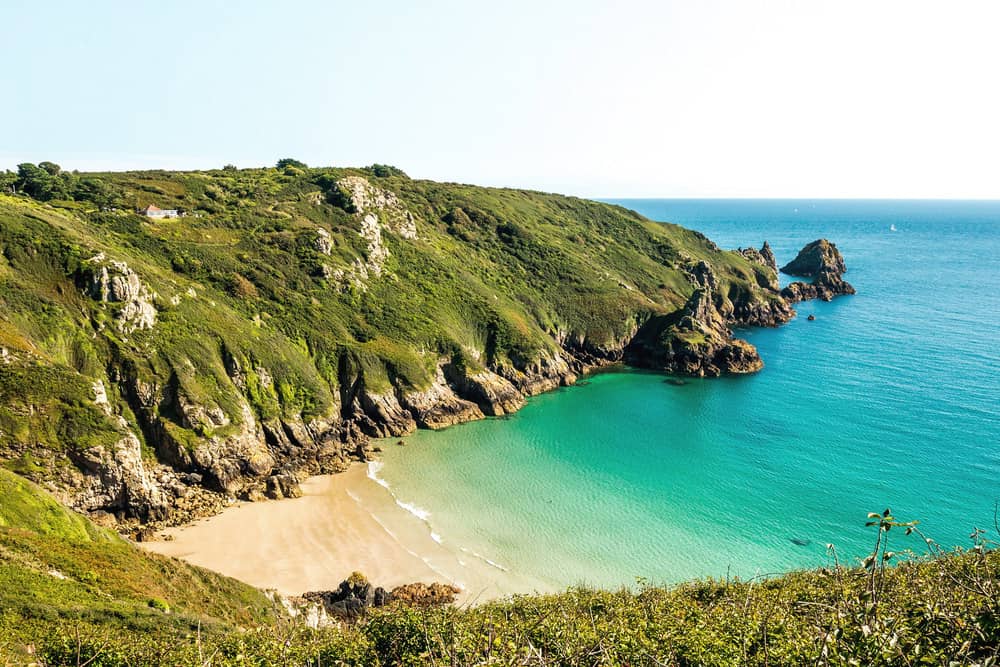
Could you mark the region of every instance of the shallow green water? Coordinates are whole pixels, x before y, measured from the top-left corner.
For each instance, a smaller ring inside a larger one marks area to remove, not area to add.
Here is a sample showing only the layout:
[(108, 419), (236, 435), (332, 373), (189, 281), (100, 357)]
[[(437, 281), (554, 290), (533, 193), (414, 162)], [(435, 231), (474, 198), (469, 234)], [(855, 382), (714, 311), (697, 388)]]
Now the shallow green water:
[[(1000, 203), (834, 202), (706, 202), (650, 200), (627, 202), (648, 216), (699, 228), (725, 248), (770, 241), (783, 264), (806, 242), (824, 235), (836, 242), (845, 255), (858, 296), (799, 306), (800, 317), (781, 329), (742, 332), (760, 350), (767, 366), (756, 376), (670, 383), (659, 375), (637, 372), (600, 373), (577, 386), (536, 397), (516, 415), (410, 436), (406, 448), (387, 445), (379, 475), (402, 503), (423, 516), (441, 542), (558, 586), (582, 583), (612, 586), (636, 581), (671, 582), (697, 576), (751, 575), (827, 563), (826, 543), (834, 543), (843, 559), (864, 555), (874, 537), (864, 526), (866, 512), (891, 507), (899, 519), (920, 519), (924, 530), (943, 544), (964, 544), (973, 525), (991, 526), (1000, 488)], [(895, 537), (895, 548), (921, 548), (918, 538)]]

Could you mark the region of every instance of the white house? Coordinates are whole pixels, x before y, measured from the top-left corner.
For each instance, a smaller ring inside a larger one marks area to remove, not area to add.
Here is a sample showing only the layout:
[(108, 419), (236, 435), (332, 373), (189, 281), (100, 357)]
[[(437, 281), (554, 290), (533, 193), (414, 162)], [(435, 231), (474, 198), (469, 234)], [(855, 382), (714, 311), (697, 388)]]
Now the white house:
[(150, 218), (172, 218), (179, 217), (178, 211), (174, 209), (161, 209), (151, 204), (146, 207), (146, 208), (139, 210), (139, 214), (143, 215)]

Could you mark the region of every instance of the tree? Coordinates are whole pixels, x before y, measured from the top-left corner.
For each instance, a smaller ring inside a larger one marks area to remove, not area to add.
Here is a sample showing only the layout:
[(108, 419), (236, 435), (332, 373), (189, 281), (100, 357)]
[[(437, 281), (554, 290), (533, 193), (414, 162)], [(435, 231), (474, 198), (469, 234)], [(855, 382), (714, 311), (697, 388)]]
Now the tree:
[(237, 171), (237, 167), (235, 165), (231, 164), (227, 164), (223, 166), (222, 170), (225, 171), (230, 172)]
[(119, 206), (121, 202), (121, 193), (104, 180), (96, 177), (83, 177), (75, 186), (73, 193), (73, 199), (80, 201), (90, 201), (102, 210)]
[(62, 172), (61, 168), (58, 164), (48, 161), (43, 161), (38, 164), (38, 167), (46, 171), (52, 176), (59, 176)]
[(373, 164), (366, 168), (376, 177), (387, 177), (396, 176), (406, 178), (409, 176), (402, 170), (392, 165), (377, 164)]
[(42, 200), (51, 199), (52, 181), (52, 176), (45, 170), (32, 163), (23, 163), (18, 165), (18, 188), (33, 198)]
[(286, 170), (287, 168), (292, 167), (303, 170), (307, 169), (309, 167), (304, 162), (291, 158), (284, 158), (277, 161), (276, 166), (279, 170)]
[(69, 199), (73, 178), (71, 174), (61, 173), (59, 166), (49, 162), (42, 162), (39, 166), (31, 163), (23, 163), (18, 165), (18, 176), (17, 187), (31, 197), (40, 201), (46, 201), (54, 199)]

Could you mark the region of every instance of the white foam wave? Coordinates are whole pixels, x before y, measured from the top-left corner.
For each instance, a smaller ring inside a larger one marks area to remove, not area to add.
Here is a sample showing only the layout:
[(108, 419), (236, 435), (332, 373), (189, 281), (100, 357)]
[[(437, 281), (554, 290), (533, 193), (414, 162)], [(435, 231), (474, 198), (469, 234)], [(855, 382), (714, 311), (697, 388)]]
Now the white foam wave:
[(509, 572), (509, 569), (498, 563), (472, 550), (462, 547), (461, 548), (462, 551), (486, 563), (491, 566), (504, 572)]
[(431, 515), (430, 512), (416, 505), (402, 501), (394, 496), (396, 504), (400, 507), (426, 523), (428, 523)]
[(367, 467), (367, 477), (386, 489), (390, 489), (388, 482), (378, 476), (378, 473), (382, 468), (384, 464), (380, 461), (369, 461)]

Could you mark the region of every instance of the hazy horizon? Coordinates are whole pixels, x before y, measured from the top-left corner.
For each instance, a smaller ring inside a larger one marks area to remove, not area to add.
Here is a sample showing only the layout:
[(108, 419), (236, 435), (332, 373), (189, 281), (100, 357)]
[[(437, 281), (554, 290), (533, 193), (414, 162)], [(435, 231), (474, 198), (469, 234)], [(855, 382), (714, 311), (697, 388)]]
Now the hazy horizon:
[(0, 33), (10, 103), (0, 108), (0, 124), (8, 129), (0, 153), (0, 169), (47, 159), (81, 171), (265, 166), (290, 156), (314, 165), (394, 164), (416, 178), (561, 192), (592, 198), (661, 198), (1000, 199), (1000, 127), (1000, 92), (991, 84), (1000, 46), (992, 33), (1000, 18), (1000, 5), (978, 0), (948, 5), (922, 1), (807, 3), (784, 0), (682, 2), (516, 2), (486, 7), (459, 2), (350, 4), (303, 0), (243, 3), (235, 13), (225, 3), (184, 0), (164, 6), (108, 1), (95, 6), (61, 0), (45, 4), (11, 0)]

